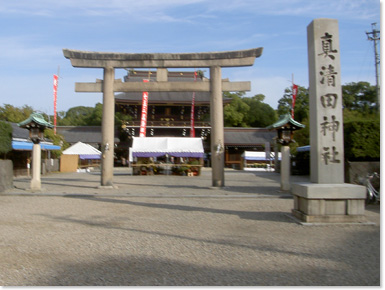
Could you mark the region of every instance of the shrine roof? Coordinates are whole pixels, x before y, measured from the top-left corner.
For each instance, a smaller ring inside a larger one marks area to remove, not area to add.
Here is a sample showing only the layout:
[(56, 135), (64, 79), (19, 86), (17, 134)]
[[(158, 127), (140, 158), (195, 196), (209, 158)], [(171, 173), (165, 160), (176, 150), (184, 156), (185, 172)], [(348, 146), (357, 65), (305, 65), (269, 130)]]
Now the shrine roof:
[[(149, 103), (154, 104), (191, 104), (193, 92), (149, 92)], [(157, 71), (151, 70), (152, 71), (144, 70), (130, 70), (124, 78), (124, 82), (141, 82), (145, 79), (150, 78), (150, 81), (156, 79)], [(137, 104), (142, 102), (142, 92), (126, 92), (124, 93), (119, 93), (115, 94), (115, 99), (117, 103), (133, 103)], [(168, 81), (173, 82), (194, 82), (194, 72), (190, 71), (168, 71)], [(210, 104), (210, 92), (195, 92), (195, 104)], [(209, 80), (199, 75), (199, 72), (196, 81), (200, 82)], [(224, 103), (228, 103), (231, 102), (231, 98), (223, 98)]]
[(50, 123), (46, 121), (45, 120), (43, 116), (39, 113), (32, 113), (27, 119), (17, 124), (21, 127), (24, 128), (28, 128), (30, 123), (34, 122), (39, 125), (45, 127), (49, 128), (53, 128), (54, 126)]
[(264, 144), (267, 142), (271, 142), (276, 135), (276, 133), (263, 128), (224, 128), (224, 142), (226, 146), (239, 146), (237, 147), (246, 146), (254, 146), (258, 144)]
[(68, 143), (73, 144), (79, 141), (90, 144), (96, 144), (100, 143), (102, 139), (101, 126), (57, 126), (57, 133), (63, 135)]
[(279, 117), (281, 118), (275, 123), (267, 127), (267, 129), (277, 129), (286, 125), (287, 124), (291, 125), (295, 130), (298, 129), (303, 128), (306, 126), (294, 120), (291, 116), (291, 114), (286, 114)]

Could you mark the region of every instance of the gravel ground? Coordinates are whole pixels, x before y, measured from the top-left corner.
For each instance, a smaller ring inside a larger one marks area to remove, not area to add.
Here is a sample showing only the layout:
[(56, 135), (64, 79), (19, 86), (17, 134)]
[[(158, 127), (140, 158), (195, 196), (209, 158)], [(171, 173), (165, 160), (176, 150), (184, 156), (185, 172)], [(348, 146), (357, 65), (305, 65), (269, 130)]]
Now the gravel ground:
[[(210, 175), (204, 173), (199, 177), (174, 179), (174, 177), (137, 177), (117, 174), (114, 179), (119, 188), (103, 191), (96, 186), (101, 177), (96, 174), (54, 174), (43, 178), (43, 194), (33, 194), (22, 188), (28, 183), (26, 178), (15, 179), (16, 188), (0, 196), (0, 284), (6, 286), (97, 286), (106, 285), (110, 286), (159, 285), (165, 286), (204, 285), (248, 285), (252, 286), (319, 285), (380, 285), (380, 205), (368, 206), (366, 212), (367, 219), (373, 225), (345, 225), (305, 226), (297, 223), (289, 216), (294, 202), (280, 191), (277, 176), (271, 173), (239, 173), (226, 171), (227, 189), (210, 190)], [(259, 180), (258, 188), (253, 184)]]

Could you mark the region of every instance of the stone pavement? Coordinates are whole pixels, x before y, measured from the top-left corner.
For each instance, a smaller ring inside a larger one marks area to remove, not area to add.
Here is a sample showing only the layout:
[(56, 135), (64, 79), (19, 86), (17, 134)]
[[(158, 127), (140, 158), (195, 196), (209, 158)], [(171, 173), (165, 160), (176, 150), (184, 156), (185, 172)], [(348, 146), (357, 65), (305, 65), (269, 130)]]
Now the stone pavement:
[[(246, 172), (230, 170), (225, 171), (226, 188), (211, 189), (211, 172), (205, 169), (200, 177), (160, 176), (133, 176), (125, 169), (116, 169), (114, 177), (116, 189), (99, 188), (100, 176), (99, 172), (62, 174), (58, 173), (42, 177), (43, 192), (33, 193), (27, 190), (29, 179), (23, 177), (14, 179), (16, 188), (0, 195), (0, 285), (31, 286), (86, 286), (133, 286), (137, 285), (152, 286), (200, 286), (248, 285), (253, 286), (311, 286), (348, 285), (355, 286), (380, 285), (380, 205), (368, 205), (365, 214), (372, 225), (334, 225), (302, 226), (289, 217), (294, 203), (289, 194), (279, 191), (279, 175), (272, 172)], [(307, 177), (294, 176), (292, 180), (303, 180)]]

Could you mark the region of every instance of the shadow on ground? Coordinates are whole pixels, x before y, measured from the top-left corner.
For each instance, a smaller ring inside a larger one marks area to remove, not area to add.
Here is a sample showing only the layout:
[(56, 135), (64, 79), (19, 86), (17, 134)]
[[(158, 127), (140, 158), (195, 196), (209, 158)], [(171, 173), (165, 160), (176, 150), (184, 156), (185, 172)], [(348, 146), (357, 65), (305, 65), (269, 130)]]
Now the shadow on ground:
[[(184, 263), (170, 259), (153, 259), (146, 257), (135, 256), (117, 257), (103, 257), (98, 257), (98, 261), (92, 261), (87, 263), (69, 264), (58, 265), (53, 275), (49, 277), (39, 277), (32, 285), (47, 286), (45, 285), (66, 286), (177, 286), (246, 286), (301, 285), (339, 285), (336, 278), (332, 283), (323, 280), (329, 271), (326, 269), (319, 268), (317, 273), (310, 269), (306, 269), (301, 273), (292, 272), (289, 268), (285, 271), (255, 271), (235, 269), (220, 267), (199, 266), (191, 263)], [(338, 276), (340, 271), (335, 271), (334, 276)]]
[[(362, 244), (358, 244), (355, 248), (346, 250), (344, 243), (350, 243), (361, 240), (366, 233), (351, 234), (347, 240), (343, 240), (329, 249), (329, 253), (313, 253), (310, 261), (283, 268), (278, 259), (280, 250), (272, 247), (267, 249), (261, 248), (255, 250), (255, 258), (265, 265), (251, 271), (249, 266), (244, 269), (235, 267), (228, 263), (216, 266), (210, 266), (203, 259), (199, 264), (191, 262), (182, 262), (178, 256), (153, 258), (146, 256), (127, 255), (123, 256), (114, 256), (102, 255), (94, 257), (93, 260), (70, 263), (59, 262), (48, 274), (38, 276), (28, 285), (51, 286), (229, 286), (233, 285), (240, 286), (366, 286), (380, 286), (380, 255), (368, 264), (365, 260), (371, 247), (364, 248), (362, 252), (356, 252)], [(334, 261), (340, 264), (338, 268), (325, 266), (324, 260)], [(270, 252), (271, 260), (264, 261), (264, 251)], [(291, 254), (302, 255), (304, 260), (309, 259), (309, 254), (299, 252)], [(362, 259), (351, 259), (351, 255), (358, 255)], [(379, 239), (379, 233), (374, 236)], [(271, 266), (275, 264), (277, 269)], [(321, 266), (317, 261), (322, 262)], [(379, 247), (374, 251), (379, 251)]]
[(243, 219), (280, 222), (293, 223), (293, 220), (287, 217), (287, 213), (283, 212), (263, 211), (242, 211), (219, 209), (209, 208), (192, 206), (178, 205), (157, 203), (141, 202), (126, 200), (110, 198), (96, 197), (80, 196), (72, 195), (68, 195), (64, 197), (71, 198), (75, 198), (84, 199), (97, 202), (111, 203), (122, 204), (154, 208), (158, 208), (168, 210), (188, 211), (189, 212), (202, 212), (218, 214), (225, 214), (236, 215)]

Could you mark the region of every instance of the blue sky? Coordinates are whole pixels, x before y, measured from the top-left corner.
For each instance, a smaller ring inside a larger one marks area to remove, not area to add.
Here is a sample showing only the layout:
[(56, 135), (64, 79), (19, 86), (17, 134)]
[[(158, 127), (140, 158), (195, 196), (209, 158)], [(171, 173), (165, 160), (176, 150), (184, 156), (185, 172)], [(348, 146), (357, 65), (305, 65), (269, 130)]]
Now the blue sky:
[[(333, 18), (339, 20), (342, 83), (365, 81), (375, 84), (373, 42), (367, 40), (366, 31), (371, 31), (371, 23), (376, 22), (380, 30), (380, 0), (196, 0), (67, 0), (61, 1), (39, 0), (0, 0), (0, 24), (2, 28), (0, 34), (0, 105), (9, 104), (16, 106), (31, 105), (34, 109), (53, 115), (53, 75), (60, 69), (57, 111), (65, 111), (74, 106), (93, 106), (102, 100), (102, 94), (74, 93), (74, 82), (94, 82), (96, 78), (102, 78), (102, 69), (73, 68), (62, 52), (63, 48), (92, 51), (142, 53), (147, 52), (202, 52), (235, 50), (264, 47), (263, 55), (255, 60), (254, 67), (224, 68), (221, 75), (233, 81), (251, 81), (252, 90), (247, 95), (265, 94), (265, 101), (275, 109), (286, 88), (291, 85), (292, 73), (296, 84), (308, 87), (307, 43), (306, 28), (314, 18)], [(124, 77), (125, 70), (116, 70), (116, 78)]]

